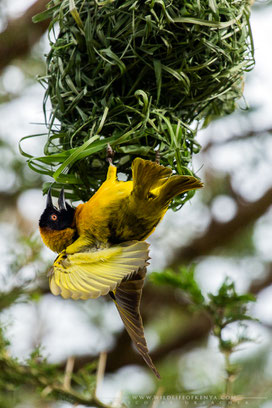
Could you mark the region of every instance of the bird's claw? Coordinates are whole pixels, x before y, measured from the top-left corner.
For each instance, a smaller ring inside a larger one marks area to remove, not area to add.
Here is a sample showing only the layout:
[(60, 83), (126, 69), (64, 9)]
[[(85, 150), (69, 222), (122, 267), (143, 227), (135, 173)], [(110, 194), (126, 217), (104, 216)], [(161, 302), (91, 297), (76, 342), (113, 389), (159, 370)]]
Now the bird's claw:
[(110, 144), (108, 142), (106, 152), (106, 159), (110, 165), (111, 164), (112, 164), (113, 159), (114, 155), (114, 152)]

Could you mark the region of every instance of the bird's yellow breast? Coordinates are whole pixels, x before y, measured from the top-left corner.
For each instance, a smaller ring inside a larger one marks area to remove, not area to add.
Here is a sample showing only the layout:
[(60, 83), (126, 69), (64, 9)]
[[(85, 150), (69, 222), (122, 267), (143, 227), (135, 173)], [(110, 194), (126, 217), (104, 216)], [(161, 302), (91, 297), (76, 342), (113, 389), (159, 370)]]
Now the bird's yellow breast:
[[(79, 236), (84, 235), (87, 231), (89, 236), (99, 237), (100, 242), (107, 242), (109, 234), (109, 227), (108, 222), (111, 216), (116, 213), (117, 209), (122, 201), (126, 199), (131, 193), (133, 186), (132, 181), (123, 182), (115, 179), (107, 179), (101, 186), (97, 192), (91, 197), (89, 201), (78, 206), (75, 213), (77, 229)], [(120, 213), (119, 216), (123, 216)]]

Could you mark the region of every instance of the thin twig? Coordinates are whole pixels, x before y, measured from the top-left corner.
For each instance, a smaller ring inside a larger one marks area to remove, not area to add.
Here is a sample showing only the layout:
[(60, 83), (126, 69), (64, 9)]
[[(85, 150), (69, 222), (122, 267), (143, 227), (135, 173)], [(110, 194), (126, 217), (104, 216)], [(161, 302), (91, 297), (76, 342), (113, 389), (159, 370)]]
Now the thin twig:
[(226, 408), (230, 406), (229, 405), (231, 400), (232, 385), (230, 369), (230, 353), (225, 350), (222, 352), (224, 353), (225, 361), (226, 378), (225, 387), (225, 395), (226, 393), (225, 406)]
[(102, 384), (104, 376), (106, 364), (107, 357), (107, 353), (105, 352), (101, 352), (99, 358), (97, 371), (96, 382), (95, 394), (97, 397), (97, 391), (100, 385)]
[(65, 370), (64, 383), (63, 385), (64, 389), (69, 391), (71, 387), (71, 380), (74, 366), (75, 358), (72, 356), (70, 356), (67, 360), (66, 366)]
[(114, 399), (112, 406), (112, 408), (120, 408), (122, 405), (122, 396), (123, 394), (121, 390), (118, 390), (118, 391)]
[(159, 405), (162, 394), (163, 396), (164, 389), (163, 387), (159, 387), (155, 395), (154, 394), (154, 398), (152, 404), (150, 408), (157, 408)]

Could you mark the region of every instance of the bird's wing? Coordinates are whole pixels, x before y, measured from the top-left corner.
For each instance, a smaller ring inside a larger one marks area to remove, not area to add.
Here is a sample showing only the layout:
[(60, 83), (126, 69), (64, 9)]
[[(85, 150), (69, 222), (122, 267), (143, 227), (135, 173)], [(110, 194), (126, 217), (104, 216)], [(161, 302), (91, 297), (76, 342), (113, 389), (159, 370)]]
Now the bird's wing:
[(146, 273), (146, 269), (144, 266), (131, 276), (129, 280), (124, 279), (118, 287), (112, 292), (110, 294), (115, 303), (119, 313), (128, 333), (136, 347), (146, 363), (153, 371), (156, 376), (160, 379), (160, 376), (149, 354), (145, 338), (142, 318), (140, 312), (140, 303), (142, 294), (142, 290)]
[(64, 298), (83, 299), (96, 298), (102, 295), (106, 295), (110, 291), (114, 290), (122, 280), (147, 265), (149, 257), (148, 252), (148, 244), (143, 241), (133, 241), (91, 252), (80, 252), (68, 255), (62, 252), (55, 261), (49, 277), (49, 283), (51, 292), (55, 295), (60, 295)]

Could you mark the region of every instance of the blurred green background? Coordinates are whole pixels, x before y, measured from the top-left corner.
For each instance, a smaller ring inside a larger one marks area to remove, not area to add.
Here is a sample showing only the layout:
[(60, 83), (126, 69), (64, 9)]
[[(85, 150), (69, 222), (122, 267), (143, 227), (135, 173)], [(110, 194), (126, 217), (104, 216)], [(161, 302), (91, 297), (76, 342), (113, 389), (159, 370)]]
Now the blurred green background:
[[(113, 304), (104, 298), (87, 302), (64, 300), (50, 295), (46, 275), (55, 255), (43, 246), (37, 229), (39, 217), (45, 205), (41, 190), (43, 181), (51, 181), (32, 172), (18, 152), (18, 142), (23, 136), (44, 132), (42, 106), (43, 90), (35, 78), (45, 72), (44, 55), (49, 50), (44, 26), (38, 28), (31, 23), (31, 16), (44, 8), (45, 1), (0, 0), (0, 240), (0, 312), (1, 329), (0, 354), (0, 407), (37, 407), (70, 408), (81, 400), (57, 391), (51, 394), (50, 386), (63, 381), (61, 372), (67, 373), (67, 360), (72, 364), (75, 375), (72, 382), (77, 390), (94, 387), (96, 362), (101, 352), (107, 352), (107, 362), (105, 375), (97, 390), (98, 397), (107, 405), (115, 401), (115, 406), (144, 407), (228, 407), (272, 408), (272, 351), (271, 340), (272, 318), (272, 143), (271, 54), (270, 49), (272, 8), (267, 2), (256, 2), (253, 8), (251, 21), (255, 44), (256, 68), (246, 77), (244, 98), (238, 102), (238, 109), (234, 114), (213, 122), (199, 134), (197, 140), (202, 146), (202, 151), (194, 159), (194, 172), (205, 182), (205, 188), (199, 192), (177, 213), (169, 212), (150, 239), (152, 260), (149, 271), (161, 272), (168, 268), (178, 272), (181, 266), (194, 268), (195, 281), (208, 302), (208, 293), (216, 294), (227, 276), (233, 281), (239, 295), (249, 292), (256, 296), (257, 301), (249, 304), (248, 315), (259, 320), (247, 321), (246, 326), (236, 321), (225, 328), (220, 339), (215, 331), (211, 317), (200, 308), (192, 307), (191, 288), (188, 293), (175, 285), (157, 284), (156, 279), (148, 278), (143, 294), (142, 309), (147, 341), (154, 361), (163, 379), (159, 383), (133, 349)], [(244, 337), (252, 339), (235, 348), (229, 355), (219, 347), (220, 341), (235, 342)], [(32, 154), (42, 153), (43, 142), (35, 139), (23, 146)], [(227, 402), (218, 399), (228, 390), (237, 398)], [(27, 365), (32, 371), (22, 371)]]

